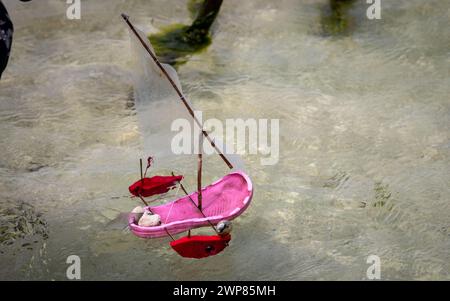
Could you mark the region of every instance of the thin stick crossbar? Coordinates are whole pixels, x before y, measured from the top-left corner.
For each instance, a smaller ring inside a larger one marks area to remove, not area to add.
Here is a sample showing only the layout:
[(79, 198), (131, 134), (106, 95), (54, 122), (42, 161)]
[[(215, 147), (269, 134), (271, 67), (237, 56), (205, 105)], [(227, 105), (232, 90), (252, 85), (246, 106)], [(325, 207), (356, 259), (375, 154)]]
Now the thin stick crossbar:
[[(207, 221), (216, 233), (217, 234), (219, 235), (219, 233), (216, 228), (203, 212), (204, 211), (200, 210), (195, 202), (188, 193), (184, 186), (181, 182), (179, 182), (180, 186), (183, 191), (188, 197), (195, 207), (199, 210), (202, 215)], [(172, 175), (174, 176), (174, 174), (172, 171)]]

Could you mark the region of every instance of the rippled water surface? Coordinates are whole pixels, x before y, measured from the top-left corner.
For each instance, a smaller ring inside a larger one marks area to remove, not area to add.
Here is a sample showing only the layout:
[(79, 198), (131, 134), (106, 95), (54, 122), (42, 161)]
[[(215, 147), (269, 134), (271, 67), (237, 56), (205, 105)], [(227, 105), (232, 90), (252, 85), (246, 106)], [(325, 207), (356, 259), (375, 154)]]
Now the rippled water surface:
[[(186, 1), (110, 0), (82, 1), (82, 20), (70, 21), (65, 18), (65, 1), (38, 0), (27, 3), (4, 0), (16, 27), (12, 57), (0, 83), (0, 231), (0, 279), (66, 279), (66, 257), (74, 253), (82, 258), (82, 279), (208, 280), (213, 279), (355, 280), (366, 279), (367, 257), (372, 253), (381, 257), (382, 279), (450, 279), (450, 51), (450, 1), (382, 0), (382, 20), (370, 21), (365, 17), (366, 1), (356, 1), (347, 11), (348, 27), (339, 34), (327, 32), (328, 1), (298, 0), (268, 1), (225, 1), (213, 29), (213, 41), (207, 50), (192, 56), (178, 71), (186, 94), (207, 116), (219, 118), (280, 118), (280, 160), (275, 166), (262, 166), (258, 155), (243, 156), (255, 186), (254, 202), (241, 217), (234, 221), (233, 242), (222, 254), (199, 261), (184, 260), (171, 250), (167, 239), (141, 240), (121, 229), (123, 225), (113, 222), (117, 215), (134, 207), (137, 203), (128, 197), (127, 186), (138, 177), (137, 158), (143, 157), (143, 137), (133, 105), (133, 88), (129, 36), (119, 13), (127, 11), (137, 26), (148, 32), (172, 23), (190, 23)], [(220, 169), (214, 165), (205, 167), (205, 182), (214, 179)], [(195, 188), (192, 176), (186, 183)], [(6, 236), (13, 230), (23, 234)]]

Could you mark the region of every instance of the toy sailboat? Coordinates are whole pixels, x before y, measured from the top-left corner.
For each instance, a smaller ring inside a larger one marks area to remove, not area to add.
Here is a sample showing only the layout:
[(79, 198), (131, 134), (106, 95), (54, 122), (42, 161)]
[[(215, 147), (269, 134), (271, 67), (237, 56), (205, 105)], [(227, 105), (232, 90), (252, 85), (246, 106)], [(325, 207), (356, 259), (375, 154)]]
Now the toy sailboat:
[[(230, 221), (242, 214), (248, 207), (252, 198), (253, 190), (252, 182), (247, 174), (241, 170), (234, 171), (205, 187), (201, 186), (202, 174), (202, 147), (199, 147), (197, 181), (197, 191), (188, 193), (182, 183), (183, 176), (179, 175), (146, 177), (147, 171), (153, 161), (149, 157), (146, 171), (143, 175), (141, 159), (141, 178), (129, 187), (130, 193), (134, 196), (140, 198), (145, 205), (140, 212), (133, 211), (129, 216), (128, 224), (133, 234), (142, 238), (155, 238), (168, 236), (172, 239), (171, 246), (179, 255), (189, 258), (202, 258), (217, 254), (227, 247), (231, 239), (229, 231), (231, 228)], [(131, 23), (128, 16), (122, 14), (123, 18), (129, 27), (130, 31), (138, 40), (148, 54), (147, 58), (151, 65), (150, 72), (155, 72), (169, 82), (191, 119), (200, 129), (199, 143), (203, 147), (203, 138), (207, 139), (211, 146), (230, 169), (235, 168), (213, 138), (204, 130), (201, 122), (197, 119), (192, 106), (182, 93), (176, 72), (171, 66), (160, 63), (148, 39), (141, 34)], [(185, 196), (157, 206), (149, 206), (145, 198), (156, 195), (165, 193), (178, 186), (183, 190)], [(199, 227), (211, 227), (217, 234), (212, 236), (200, 235), (191, 235), (191, 230)], [(150, 226), (139, 221), (144, 215), (152, 217), (158, 216), (157, 223)], [(175, 240), (174, 235), (188, 231), (188, 236)]]

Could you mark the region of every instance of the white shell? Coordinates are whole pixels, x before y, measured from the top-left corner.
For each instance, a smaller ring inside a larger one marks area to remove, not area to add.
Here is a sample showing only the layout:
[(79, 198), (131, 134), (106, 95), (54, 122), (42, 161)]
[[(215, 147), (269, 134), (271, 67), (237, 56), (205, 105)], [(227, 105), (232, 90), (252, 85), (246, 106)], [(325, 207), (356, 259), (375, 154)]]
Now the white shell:
[(222, 235), (230, 233), (232, 229), (232, 223), (230, 221), (226, 220), (222, 220), (217, 224), (216, 228), (220, 235)]
[(151, 214), (150, 212), (145, 212), (141, 218), (139, 220), (138, 225), (141, 226), (146, 227), (157, 226), (161, 224), (161, 220), (159, 215), (155, 214)]
[(131, 212), (132, 213), (144, 213), (144, 208), (140, 206), (138, 206), (134, 208)]

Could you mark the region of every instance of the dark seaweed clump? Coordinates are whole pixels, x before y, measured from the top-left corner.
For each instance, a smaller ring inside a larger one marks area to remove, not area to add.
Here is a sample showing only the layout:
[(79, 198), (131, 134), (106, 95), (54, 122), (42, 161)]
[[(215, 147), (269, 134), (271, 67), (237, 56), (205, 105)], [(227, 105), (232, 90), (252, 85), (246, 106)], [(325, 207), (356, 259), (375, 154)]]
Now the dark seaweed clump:
[(20, 246), (32, 250), (32, 244), (37, 243), (48, 238), (48, 225), (40, 212), (39, 214), (32, 205), (24, 202), (11, 202), (3, 203), (2, 201), (0, 211), (0, 246), (8, 246), (17, 243), (22, 245)]

